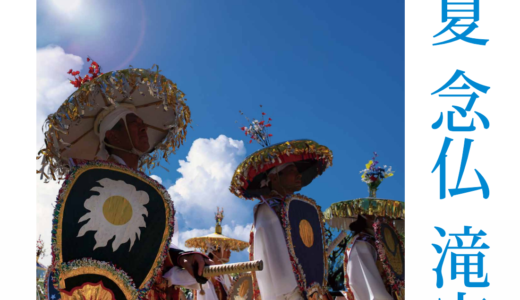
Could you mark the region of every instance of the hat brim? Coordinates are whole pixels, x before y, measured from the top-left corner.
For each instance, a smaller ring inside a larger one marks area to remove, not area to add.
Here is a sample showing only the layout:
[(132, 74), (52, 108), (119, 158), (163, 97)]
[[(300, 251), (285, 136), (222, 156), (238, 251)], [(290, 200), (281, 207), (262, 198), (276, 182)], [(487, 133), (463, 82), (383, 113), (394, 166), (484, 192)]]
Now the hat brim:
[(359, 215), (371, 215), (379, 217), (384, 217), (398, 221), (404, 221), (405, 215), (405, 203), (401, 201), (384, 199), (364, 198), (358, 198), (360, 199), (349, 200), (333, 203), (324, 213), (324, 218), (331, 227), (342, 230), (349, 230), (349, 225), (357, 219)]
[(237, 196), (246, 199), (252, 199), (267, 195), (271, 190), (267, 187), (261, 187), (261, 183), (266, 177), (269, 170), (280, 165), (291, 162), (295, 164), (302, 177), (302, 186), (306, 186), (325, 171), (328, 167), (332, 165), (332, 151), (325, 146), (319, 144), (311, 140), (296, 140), (277, 144), (264, 148), (252, 154), (248, 157), (237, 167), (231, 183), (230, 191)]
[(186, 247), (199, 249), (204, 252), (207, 252), (210, 245), (214, 247), (229, 249), (233, 251), (239, 252), (250, 246), (249, 243), (244, 241), (233, 239), (217, 233), (213, 233), (202, 237), (197, 237), (189, 239), (185, 243)]
[[(67, 135), (62, 135), (63, 142), (59, 142), (61, 146), (60, 150), (61, 157), (64, 161), (70, 158), (85, 160), (94, 160), (97, 152), (100, 146), (100, 138), (94, 131), (95, 119), (99, 113), (106, 109), (101, 93), (93, 98), (96, 105), (92, 110), (85, 112), (84, 116), (77, 122), (72, 125), (70, 121), (64, 123), (70, 126)], [(132, 103), (125, 97), (120, 94), (114, 99), (117, 104), (131, 104), (135, 106), (135, 113), (147, 126), (147, 133), (150, 146), (146, 153), (153, 151), (164, 139), (168, 132), (168, 126), (175, 122), (176, 116), (174, 109), (165, 111), (162, 107), (162, 102), (148, 94), (141, 96), (137, 90), (130, 95), (133, 99)]]
[[(309, 185), (315, 178), (322, 174), (324, 167), (322, 161), (312, 159), (297, 161), (293, 162), (302, 176), (301, 180), (302, 182), (302, 187)], [(269, 187), (261, 186), (262, 181), (266, 179), (269, 172), (272, 168), (264, 172), (256, 175), (249, 185), (247, 189), (244, 193), (244, 197), (254, 198), (258, 198), (261, 196), (269, 194), (271, 191)]]

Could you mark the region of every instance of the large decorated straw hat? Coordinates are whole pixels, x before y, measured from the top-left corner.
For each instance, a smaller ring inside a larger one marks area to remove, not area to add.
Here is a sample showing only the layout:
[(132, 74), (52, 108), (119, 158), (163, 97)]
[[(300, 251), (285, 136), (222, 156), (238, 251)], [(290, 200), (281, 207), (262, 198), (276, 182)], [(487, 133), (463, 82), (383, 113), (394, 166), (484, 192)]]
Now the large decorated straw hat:
[(367, 184), (369, 192), (369, 197), (347, 200), (334, 203), (324, 212), (324, 217), (328, 224), (332, 227), (343, 230), (349, 230), (349, 226), (352, 222), (356, 221), (359, 215), (370, 215), (378, 217), (384, 217), (392, 221), (399, 231), (404, 231), (405, 203), (401, 201), (377, 198), (376, 193), (377, 189), (384, 179), (393, 176), (393, 172), (391, 168), (386, 166), (378, 168), (377, 153), (374, 153), (374, 157), (367, 164), (365, 169), (360, 172), (362, 173), (361, 180)]
[(223, 209), (221, 210), (217, 209), (217, 213), (215, 215), (216, 224), (214, 233), (205, 236), (190, 238), (185, 242), (185, 246), (191, 248), (195, 248), (207, 253), (211, 252), (218, 249), (223, 250), (230, 250), (234, 251), (239, 252), (243, 250), (249, 246), (248, 242), (243, 241), (227, 237), (222, 234), (222, 228), (221, 224), (224, 217)]
[(337, 202), (332, 204), (324, 213), (324, 218), (331, 227), (344, 230), (349, 230), (349, 225), (357, 219), (359, 215), (371, 215), (379, 217), (385, 217), (394, 220), (396, 226), (401, 232), (403, 229), (402, 221), (404, 221), (405, 213), (405, 206), (404, 202), (394, 200), (373, 198), (367, 197)]
[(332, 151), (327, 147), (309, 139), (304, 139), (288, 141), (272, 145), (270, 143), (270, 139), (273, 135), (268, 133), (268, 128), (271, 128), (270, 117), (267, 121), (263, 120), (265, 113), (262, 113), (262, 121), (254, 120), (250, 122), (250, 126), (241, 128), (247, 136), (251, 137), (250, 143), (254, 140), (264, 147), (246, 158), (236, 169), (231, 182), (230, 191), (240, 198), (249, 199), (259, 198), (270, 193), (270, 189), (266, 183), (268, 179), (267, 174), (275, 168), (279, 169), (290, 163), (294, 163), (298, 170), (302, 176), (302, 187), (310, 184), (313, 180), (324, 172), (332, 163), (333, 158)]
[(79, 77), (79, 71), (68, 71), (73, 76), (77, 76), (70, 82), (78, 89), (67, 98), (55, 113), (48, 116), (44, 125), (45, 145), (39, 152), (38, 156), (42, 161), (41, 169), (37, 172), (43, 177), (56, 180), (68, 172), (73, 161), (85, 161), (97, 159), (106, 159), (106, 157), (98, 157), (100, 150), (104, 146), (100, 141), (100, 124), (106, 116), (121, 108), (132, 112), (139, 116), (147, 126), (147, 131), (150, 148), (141, 155), (139, 166), (142, 170), (151, 169), (157, 165), (160, 158), (165, 159), (179, 147), (185, 139), (187, 126), (191, 122), (190, 111), (185, 102), (184, 94), (177, 88), (176, 84), (161, 74), (158, 68), (145, 69), (133, 68), (105, 73), (101, 73), (99, 66), (96, 62), (92, 61), (88, 74), (83, 77)]

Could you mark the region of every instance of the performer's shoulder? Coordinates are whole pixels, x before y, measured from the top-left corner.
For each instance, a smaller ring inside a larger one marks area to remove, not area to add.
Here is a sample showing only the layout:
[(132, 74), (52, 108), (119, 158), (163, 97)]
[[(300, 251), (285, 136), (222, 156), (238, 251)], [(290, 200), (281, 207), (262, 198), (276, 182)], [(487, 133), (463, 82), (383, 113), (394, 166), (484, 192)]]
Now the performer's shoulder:
[(307, 196), (300, 194), (293, 194), (289, 196), (288, 195), (287, 199), (296, 199), (312, 203), (312, 204), (316, 204), (316, 200)]
[(258, 205), (255, 212), (255, 219), (260, 220), (260, 219), (264, 220), (268, 220), (279, 221), (278, 218), (277, 214), (273, 211), (273, 208), (269, 205), (265, 203), (263, 203)]
[(368, 244), (372, 246), (373, 247), (375, 247), (375, 238), (369, 234), (362, 232), (352, 236), (352, 237), (348, 243), (347, 245), (347, 249), (351, 249), (353, 246), (359, 242), (361, 242), (364, 244)]

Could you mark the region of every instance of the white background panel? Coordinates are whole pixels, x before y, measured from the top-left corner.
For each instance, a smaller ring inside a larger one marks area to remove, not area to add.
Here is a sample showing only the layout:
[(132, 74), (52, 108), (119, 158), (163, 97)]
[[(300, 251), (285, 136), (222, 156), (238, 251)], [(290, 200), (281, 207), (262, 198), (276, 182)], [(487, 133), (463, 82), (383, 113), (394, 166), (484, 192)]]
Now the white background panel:
[[(518, 290), (520, 265), (516, 252), (519, 245), (517, 234), (520, 205), (517, 155), (520, 143), (520, 44), (518, 40), (520, 1), (509, 0), (497, 1), (485, 0), (480, 2), (480, 21), (476, 22), (479, 27), (469, 36), (475, 38), (490, 39), (485, 47), (460, 41), (444, 45), (432, 45), (454, 37), (449, 32), (433, 39), (448, 23), (442, 23), (441, 0), (429, 1), (406, 0), (405, 41), (406, 60), (405, 105), (406, 192), (405, 196), (407, 208), (406, 233), (406, 299), (457, 299), (457, 292), (466, 292), (465, 300), (520, 299)], [(448, 233), (460, 233), (465, 225), (474, 227), (472, 233), (483, 229), (488, 235), (482, 239), (492, 248), (484, 251), (484, 272), (488, 272), (490, 285), (486, 288), (466, 288), (461, 277), (452, 281), (450, 275), (449, 257), (445, 260), (444, 272), (444, 288), (438, 289), (435, 284), (435, 273), (432, 269), (436, 267), (440, 258), (431, 243), (445, 244), (433, 226), (443, 227)], [(445, 98), (430, 94), (442, 86), (450, 79), (457, 69), (465, 71), (467, 77), (490, 88), (487, 94), (480, 93), (472, 110), (465, 119), (455, 112), (455, 125), (469, 125), (472, 117), (477, 130), (473, 132), (450, 132), (447, 128), (447, 111), (454, 111), (451, 105), (466, 106), (468, 98)], [(440, 153), (445, 136), (453, 139), (447, 154), (446, 189), (455, 187), (457, 180), (465, 137), (474, 140), (460, 187), (472, 187), (480, 185), (474, 169), (478, 170), (485, 178), (490, 188), (490, 197), (483, 200), (481, 191), (450, 197), (448, 189), (444, 200), (439, 200), (439, 171), (431, 173)], [(483, 114), (490, 120), (490, 128), (485, 130), (474, 110)], [(434, 131), (431, 126), (438, 119), (441, 112), (445, 115), (442, 127)]]

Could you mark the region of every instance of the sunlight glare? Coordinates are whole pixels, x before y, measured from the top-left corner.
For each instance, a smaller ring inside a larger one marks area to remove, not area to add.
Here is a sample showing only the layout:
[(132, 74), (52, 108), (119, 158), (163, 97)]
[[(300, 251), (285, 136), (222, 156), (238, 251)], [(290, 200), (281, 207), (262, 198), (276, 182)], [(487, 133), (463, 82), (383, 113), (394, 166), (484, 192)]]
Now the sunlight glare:
[(79, 8), (82, 1), (80, 0), (52, 0), (53, 4), (60, 10), (65, 13), (69, 14), (75, 12)]

